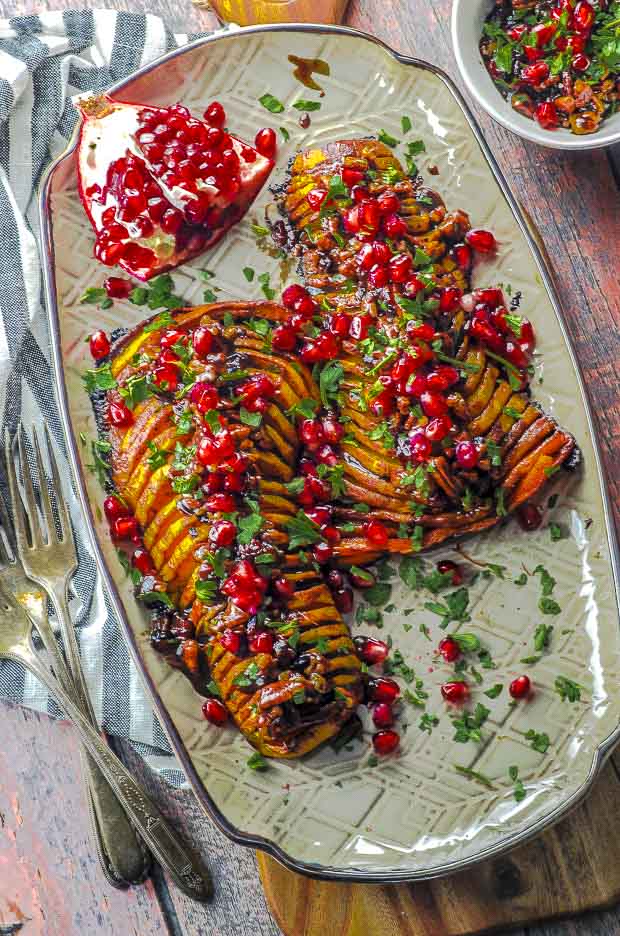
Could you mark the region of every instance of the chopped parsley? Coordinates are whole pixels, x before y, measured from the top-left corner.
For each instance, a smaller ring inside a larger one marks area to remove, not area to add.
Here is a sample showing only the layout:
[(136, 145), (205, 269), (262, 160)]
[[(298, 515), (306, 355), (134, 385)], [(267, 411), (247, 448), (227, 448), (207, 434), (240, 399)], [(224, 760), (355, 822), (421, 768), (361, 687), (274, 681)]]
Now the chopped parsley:
[(525, 739), (531, 742), (531, 748), (542, 754), (546, 753), (551, 743), (548, 735), (543, 732), (537, 732), (533, 729), (529, 729), (525, 734)]
[(280, 113), (284, 111), (284, 104), (271, 94), (269, 93), (264, 93), (258, 100), (261, 105), (271, 113)]
[(559, 676), (555, 678), (554, 688), (560, 697), (562, 701), (566, 701), (573, 703), (581, 700), (581, 692), (585, 687), (564, 676)]

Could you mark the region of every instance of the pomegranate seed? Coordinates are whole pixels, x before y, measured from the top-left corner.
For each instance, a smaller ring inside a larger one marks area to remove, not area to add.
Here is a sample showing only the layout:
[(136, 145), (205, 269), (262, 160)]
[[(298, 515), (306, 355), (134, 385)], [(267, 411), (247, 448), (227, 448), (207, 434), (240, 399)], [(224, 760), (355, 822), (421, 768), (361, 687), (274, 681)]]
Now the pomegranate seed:
[(350, 316), (343, 313), (339, 313), (329, 316), (329, 330), (335, 335), (339, 337), (345, 337), (349, 334)]
[(209, 329), (203, 326), (199, 326), (194, 332), (192, 336), (192, 344), (195, 351), (200, 357), (206, 357), (211, 351), (213, 344), (213, 334)]
[(409, 436), (411, 458), (418, 462), (422, 462), (428, 460), (432, 453), (432, 444), (431, 440), (423, 429), (418, 428), (412, 431)]
[(370, 520), (365, 526), (364, 533), (367, 540), (370, 544), (379, 548), (383, 548), (388, 545), (389, 538), (389, 534), (388, 530), (384, 524), (377, 520)]
[(359, 214), (359, 207), (357, 205), (347, 210), (343, 216), (343, 222), (346, 232), (355, 234), (359, 232), (361, 227), (361, 222)]
[(400, 687), (396, 681), (387, 677), (379, 677), (368, 682), (368, 695), (371, 701), (382, 702), (392, 704), (400, 694)]
[(439, 365), (427, 375), (427, 383), (429, 390), (438, 391), (444, 391), (460, 380), (460, 375), (457, 369), (448, 365)]
[(572, 61), (571, 66), (574, 70), (581, 72), (585, 71), (589, 68), (591, 60), (588, 56), (582, 53), (577, 53), (574, 57)]
[(122, 517), (127, 517), (131, 514), (129, 510), (115, 495), (110, 495), (104, 499), (103, 506), (104, 513), (109, 523), (110, 523)]
[(403, 283), (407, 281), (412, 271), (412, 261), (410, 256), (406, 254), (400, 254), (392, 258), (389, 264), (389, 277), (391, 282), (398, 283)]
[(280, 325), (273, 330), (272, 337), (272, 347), (277, 350), (290, 351), (296, 347), (297, 337), (295, 330), (291, 327), (287, 325)]
[(220, 635), (219, 640), (220, 644), (226, 651), (236, 655), (239, 653), (241, 646), (241, 637), (239, 633), (235, 631), (227, 629)]
[(185, 344), (187, 341), (187, 334), (182, 328), (172, 328), (165, 331), (160, 338), (160, 346), (164, 349), (172, 349), (173, 346), (177, 344)]
[(300, 351), (300, 356), (303, 361), (309, 363), (315, 363), (321, 361), (333, 359), (337, 357), (339, 352), (338, 344), (334, 336), (329, 332), (320, 332), (316, 339), (306, 339), (306, 344), (303, 345)]
[(400, 201), (398, 197), (395, 193), (384, 193), (378, 197), (377, 203), (379, 210), (382, 215), (391, 215), (397, 212), (400, 206)]
[(369, 329), (373, 320), (370, 315), (361, 314), (352, 316), (350, 320), (349, 331), (350, 337), (357, 341), (360, 340), (364, 340), (368, 335)]
[(531, 532), (539, 528), (542, 522), (542, 515), (538, 507), (532, 504), (525, 504), (520, 507), (517, 512), (517, 517), (519, 524), (524, 531)]
[(209, 532), (209, 541), (216, 547), (227, 547), (233, 544), (236, 537), (237, 531), (235, 524), (228, 520), (220, 520), (213, 524)]
[(418, 324), (414, 322), (408, 323), (407, 332), (410, 336), (425, 341), (432, 341), (435, 335), (435, 330), (432, 325), (425, 323)]
[(352, 584), (359, 589), (367, 589), (373, 587), (376, 583), (376, 579), (374, 575), (366, 570), (364, 570), (364, 575), (350, 570), (349, 573), (349, 577)]
[(368, 189), (361, 185), (355, 185), (351, 190), (351, 194), (355, 202), (360, 204), (368, 200), (370, 196)]
[(474, 468), (478, 463), (480, 455), (479, 450), (473, 442), (466, 440), (457, 443), (455, 450), (455, 454), (457, 462), (461, 467), (468, 470)]
[(453, 247), (451, 253), (452, 257), (459, 267), (459, 268), (465, 272), (469, 272), (472, 264), (472, 256), (470, 247), (466, 244), (458, 244)]
[(171, 363), (164, 363), (154, 368), (152, 375), (153, 382), (160, 388), (165, 391), (172, 393), (176, 391), (179, 381), (179, 372), (176, 366)]
[(594, 23), (596, 15), (594, 7), (586, 0), (582, 0), (577, 6), (574, 12), (574, 23), (575, 27), (578, 32), (588, 32), (592, 27)]
[(345, 186), (350, 188), (364, 181), (364, 174), (362, 171), (353, 169), (345, 166), (342, 171), (342, 180)]
[(134, 516), (126, 516), (115, 519), (111, 525), (111, 532), (114, 539), (118, 541), (132, 540), (138, 536), (138, 523)]
[(270, 127), (259, 129), (255, 137), (255, 147), (258, 152), (265, 157), (270, 159), (275, 155), (277, 139), (276, 141), (276, 132)]
[(281, 298), (282, 304), (289, 309), (294, 309), (297, 302), (302, 299), (309, 297), (307, 290), (303, 287), (297, 284), (291, 284), (290, 286), (286, 287), (282, 293)]
[(433, 391), (427, 390), (422, 393), (420, 397), (420, 402), (425, 415), (432, 419), (444, 415), (448, 409), (448, 404), (444, 397), (438, 393)]
[(445, 312), (452, 312), (458, 309), (462, 295), (462, 290), (456, 287), (448, 287), (441, 290), (439, 305), (440, 311)]
[(389, 273), (387, 267), (375, 264), (371, 269), (368, 275), (368, 280), (371, 286), (375, 288), (382, 288), (386, 286), (389, 280)]
[(451, 663), (456, 661), (460, 657), (461, 652), (457, 642), (452, 637), (446, 637), (440, 641), (438, 648), (439, 652), (446, 662)]
[(315, 560), (320, 564), (327, 562), (332, 557), (333, 549), (329, 543), (326, 542), (322, 543), (318, 543), (313, 547), (312, 553)]
[(497, 245), (494, 235), (490, 232), (482, 229), (472, 229), (465, 234), (465, 239), (468, 245), (478, 252), (483, 253), (489, 253), (495, 250)]
[(311, 209), (318, 211), (321, 207), (327, 196), (327, 191), (324, 189), (316, 188), (309, 191), (306, 196), (307, 201)]
[(291, 598), (295, 592), (295, 588), (293, 583), (283, 576), (282, 576), (275, 579), (273, 584), (276, 591), (282, 598)]
[(438, 442), (444, 439), (449, 433), (452, 427), (452, 421), (449, 416), (445, 415), (431, 420), (425, 428), (424, 432), (427, 438), (432, 442)]
[(342, 614), (347, 614), (351, 612), (353, 608), (353, 592), (349, 587), (336, 590), (333, 594), (333, 601), (338, 611)]
[(539, 48), (546, 46), (557, 30), (557, 26), (553, 23), (546, 24), (544, 23), (539, 23), (532, 28), (531, 33), (536, 39), (536, 43)]
[(130, 281), (120, 277), (108, 277), (103, 284), (107, 294), (111, 298), (127, 298), (133, 289), (133, 285)]
[[(124, 255), (127, 245), (123, 243), (104, 243), (100, 237), (95, 244), (94, 255), (100, 262), (107, 266), (114, 266)], [(127, 236), (126, 230), (124, 235)]]
[(558, 126), (559, 122), (558, 116), (555, 104), (552, 102), (542, 102), (537, 105), (535, 112), (536, 119), (543, 128), (549, 130), (554, 129)]
[(372, 717), (373, 721), (378, 729), (389, 728), (394, 722), (394, 716), (391, 705), (385, 702), (380, 702), (373, 708)]
[(570, 49), (575, 53), (581, 53), (584, 51), (586, 43), (586, 38), (582, 35), (576, 34), (569, 37), (567, 44)]
[(507, 32), (510, 39), (515, 42), (519, 42), (523, 37), (527, 31), (527, 26), (523, 24), (511, 27)]
[(455, 704), (461, 704), (465, 702), (469, 695), (469, 688), (467, 684), (461, 681), (447, 682), (441, 686), (441, 693), (444, 699), (449, 702)]
[(92, 356), (96, 361), (100, 360), (108, 355), (110, 350), (110, 343), (106, 334), (103, 330), (92, 333), (89, 339), (89, 349)]
[(314, 300), (308, 294), (297, 301), (295, 305), (295, 312), (304, 319), (306, 320), (310, 318), (317, 312), (318, 308)]
[(389, 649), (386, 643), (378, 639), (370, 637), (355, 637), (354, 641), (358, 654), (362, 660), (370, 665), (382, 664), (388, 656)]
[(529, 677), (525, 675), (521, 675), (511, 682), (509, 686), (509, 692), (512, 698), (517, 699), (521, 699), (526, 697), (529, 695), (531, 688), (531, 683)]
[(108, 417), (111, 424), (116, 427), (125, 427), (131, 425), (133, 422), (133, 414), (123, 401), (114, 401), (109, 404), (108, 409)]
[(205, 502), (205, 507), (209, 512), (220, 513), (233, 513), (236, 509), (236, 501), (232, 495), (224, 493), (213, 493)]
[(383, 229), (388, 237), (395, 240), (401, 238), (406, 235), (408, 230), (406, 222), (401, 218), (396, 215), (391, 215), (388, 217), (383, 219)]
[(154, 573), (154, 568), (149, 554), (145, 549), (139, 548), (134, 551), (131, 561), (132, 566), (145, 576)]
[(482, 303), (494, 309), (502, 305), (504, 300), (502, 290), (497, 288), (484, 288), (475, 290), (473, 295), (476, 304)]
[(274, 639), (273, 635), (267, 632), (261, 632), (249, 641), (249, 648), (252, 653), (272, 654), (273, 650)]
[(198, 381), (192, 387), (189, 394), (190, 401), (195, 404), (199, 412), (203, 414), (216, 408), (219, 401), (218, 391), (212, 385), (202, 381)]
[(228, 719), (228, 713), (223, 703), (217, 699), (210, 698), (205, 700), (202, 706), (202, 713), (204, 717), (208, 722), (217, 726), (222, 726)]
[(523, 69), (521, 77), (527, 83), (533, 86), (537, 86), (549, 76), (549, 65), (544, 61), (537, 61)]
[(317, 420), (304, 419), (299, 427), (298, 432), (300, 440), (310, 449), (318, 447), (324, 439), (322, 424)]
[(389, 729), (387, 730), (382, 730), (373, 735), (372, 740), (374, 750), (379, 755), (383, 756), (392, 753), (398, 748), (400, 741), (400, 737), (397, 732)]
[(226, 114), (222, 105), (218, 102), (214, 100), (204, 112), (204, 119), (211, 126), (219, 128), (223, 127), (226, 121)]

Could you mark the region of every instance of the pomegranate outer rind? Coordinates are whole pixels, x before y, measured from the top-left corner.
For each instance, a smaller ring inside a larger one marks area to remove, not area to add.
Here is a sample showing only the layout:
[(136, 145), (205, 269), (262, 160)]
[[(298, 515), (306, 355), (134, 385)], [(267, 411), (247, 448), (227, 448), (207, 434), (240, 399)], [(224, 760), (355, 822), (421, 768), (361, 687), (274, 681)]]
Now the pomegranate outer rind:
[[(214, 207), (221, 209), (223, 216), (222, 223), (212, 231), (206, 242), (196, 249), (181, 248), (167, 258), (159, 258), (155, 266), (150, 270), (137, 269), (122, 259), (116, 264), (135, 278), (145, 282), (154, 277), (166, 272), (203, 253), (218, 242), (230, 228), (243, 217), (264, 185), (274, 166), (274, 160), (264, 157), (253, 147), (230, 133), (236, 153), (243, 148), (252, 149), (256, 155), (255, 161), (249, 164), (240, 159), (240, 191), (232, 201), (214, 200)], [(137, 123), (133, 116), (142, 111), (156, 110), (153, 106), (117, 101), (106, 95), (94, 95), (77, 102), (77, 106), (83, 117), (78, 140), (78, 166), (77, 171), (79, 196), (87, 216), (96, 234), (103, 229), (93, 214), (94, 199), (86, 194), (86, 189), (95, 182), (100, 183), (100, 176), (92, 172), (87, 162), (94, 136), (107, 118), (121, 109), (126, 110), (131, 116), (129, 121)], [(115, 141), (116, 146), (110, 147), (105, 163), (106, 167), (113, 161), (126, 155), (127, 149), (121, 136)], [(148, 162), (139, 147), (134, 143), (131, 150), (149, 166)], [(159, 225), (155, 224), (155, 232), (164, 234)], [(139, 239), (131, 238), (132, 243), (144, 243)], [(196, 231), (205, 230), (204, 226), (196, 225)], [(154, 183), (159, 184), (159, 180), (152, 175)], [(167, 198), (167, 192), (162, 188), (162, 195)]]

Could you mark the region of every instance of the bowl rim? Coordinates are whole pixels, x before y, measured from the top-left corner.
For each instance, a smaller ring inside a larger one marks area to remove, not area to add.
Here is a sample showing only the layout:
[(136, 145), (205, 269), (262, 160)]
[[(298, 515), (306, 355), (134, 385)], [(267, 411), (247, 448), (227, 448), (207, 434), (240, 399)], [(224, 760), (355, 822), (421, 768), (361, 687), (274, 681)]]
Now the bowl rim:
[[(151, 698), (161, 724), (201, 806), (222, 832), (235, 843), (263, 851), (292, 871), (314, 879), (354, 883), (391, 884), (434, 879), (452, 874), (504, 853), (538, 835), (564, 817), (584, 799), (620, 738), (620, 722), (593, 752), (591, 766), (581, 785), (565, 800), (532, 824), (514, 832), (469, 857), (445, 862), (428, 869), (396, 871), (392, 870), (371, 872), (350, 868), (345, 870), (293, 858), (270, 838), (237, 828), (216, 805), (197, 773), (190, 756), (142, 659), (134, 633), (125, 616), (122, 600), (108, 568), (96, 534), (93, 513), (79, 456), (79, 450), (72, 424), (60, 342), (60, 310), (57, 302), (53, 246), (51, 200), (53, 176), (76, 151), (81, 125), (78, 121), (66, 148), (48, 167), (42, 179), (39, 192), (39, 218), (41, 226), (42, 266), (54, 379), (62, 425), (66, 440), (68, 458), (78, 498), (86, 523), (87, 534), (98, 569), (120, 623), (135, 666)], [(121, 93), (136, 80), (167, 62), (216, 41), (233, 40), (236, 36), (277, 32), (304, 32), (347, 36), (372, 42), (401, 64), (426, 70), (439, 77), (460, 107), (529, 247), (555, 312), (575, 373), (593, 446), (594, 464), (599, 479), (603, 511), (610, 552), (616, 603), (620, 609), (620, 553), (605, 470), (582, 371), (564, 322), (560, 303), (547, 262), (523, 211), (514, 196), (465, 98), (450, 76), (440, 68), (423, 60), (397, 52), (380, 39), (351, 27), (301, 23), (263, 25), (222, 30), (194, 40), (157, 58), (106, 89), (109, 94)]]
[(486, 72), (476, 47), (473, 60), (461, 41), (461, 21), (466, 16), (472, 17), (472, 4), (476, 3), (475, 12), (482, 6), (488, 6), (493, 0), (453, 0), (451, 16), (451, 34), (454, 56), (461, 76), (468, 90), (478, 104), (497, 122), (520, 137), (543, 147), (571, 152), (581, 152), (602, 149), (620, 142), (620, 117), (617, 129), (601, 129), (598, 133), (580, 136), (563, 131), (561, 136), (539, 128), (535, 121), (527, 119), (527, 126), (516, 120), (514, 111), (494, 87), (492, 96), (481, 90), (481, 86), (477, 78), (477, 65)]

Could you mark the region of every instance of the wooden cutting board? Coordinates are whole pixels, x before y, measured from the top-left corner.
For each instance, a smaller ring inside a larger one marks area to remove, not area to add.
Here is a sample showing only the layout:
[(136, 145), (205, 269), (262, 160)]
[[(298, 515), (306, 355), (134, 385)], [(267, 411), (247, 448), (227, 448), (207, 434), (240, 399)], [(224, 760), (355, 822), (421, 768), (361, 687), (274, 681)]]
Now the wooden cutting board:
[(620, 900), (620, 753), (606, 764), (590, 796), (560, 823), (537, 838), (502, 856), (450, 877), (429, 882), (392, 886), (354, 885), (316, 881), (290, 872), (269, 856), (258, 853), (259, 870), (269, 907), (285, 936), (461, 936), (478, 934), (611, 905)]

